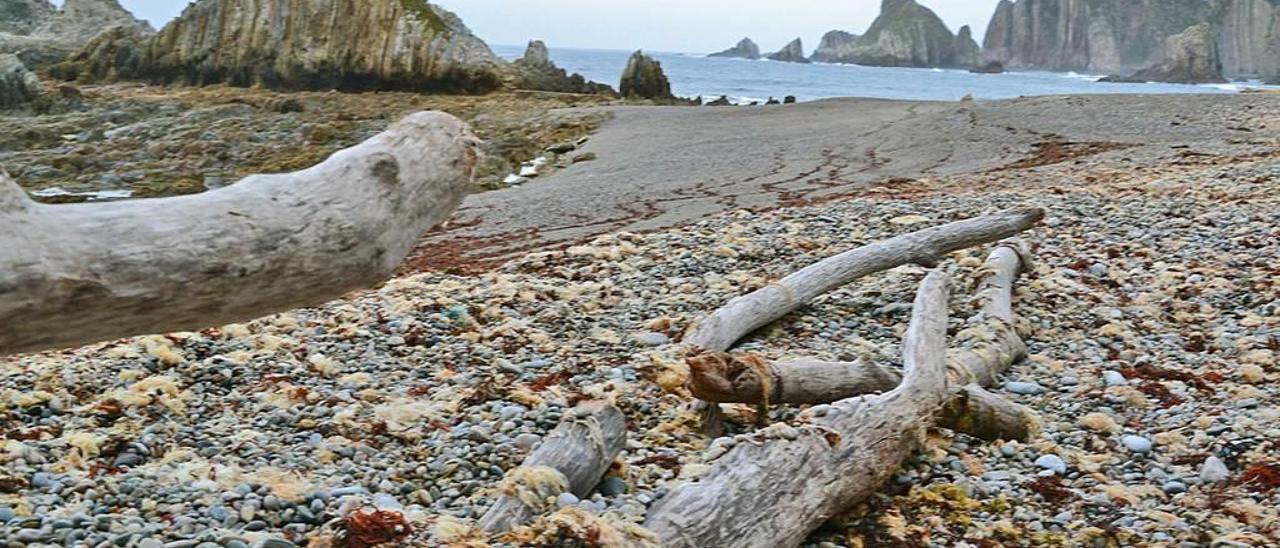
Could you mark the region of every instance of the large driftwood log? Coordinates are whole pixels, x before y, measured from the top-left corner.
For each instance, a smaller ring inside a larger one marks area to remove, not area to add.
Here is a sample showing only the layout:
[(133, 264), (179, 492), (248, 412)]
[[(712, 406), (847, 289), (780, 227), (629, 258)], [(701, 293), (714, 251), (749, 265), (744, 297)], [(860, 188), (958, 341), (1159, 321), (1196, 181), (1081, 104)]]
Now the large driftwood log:
[(715, 462), (703, 479), (677, 486), (651, 509), (644, 527), (661, 538), (663, 547), (733, 546), (742, 548), (799, 546), (812, 530), (850, 505), (869, 496), (898, 469), (901, 462), (918, 445), (920, 434), (947, 397), (946, 359), (947, 275), (935, 271), (922, 283), (904, 345), (904, 380), (898, 388), (882, 396), (845, 400), (818, 409), (809, 424), (795, 427), (780, 422), (741, 442)]
[(1003, 440), (1018, 441), (1028, 441), (1039, 435), (1042, 429), (1042, 424), (1037, 415), (1029, 409), (988, 391), (977, 384), (970, 384), (962, 389), (946, 406), (939, 416), (939, 425), (943, 427), (989, 441)]
[(625, 417), (616, 407), (602, 402), (587, 402), (570, 411), (559, 426), (527, 457), (520, 467), (510, 471), (499, 487), (500, 495), (479, 523), (489, 533), (504, 532), (524, 524), (543, 513), (554, 508), (556, 496), (568, 492), (584, 499), (601, 480), (625, 445), (626, 427)]
[(8, 177), (0, 175), (0, 348), (0, 355), (70, 346), (162, 331), (190, 330), (246, 320), (289, 309), (319, 304), (352, 290), (376, 284), (388, 278), (424, 232), (448, 218), (463, 199), (477, 163), (478, 142), (464, 123), (444, 113), (419, 113), (410, 116), (362, 144), (336, 153), (320, 165), (294, 173), (250, 176), (232, 186), (196, 196), (70, 205), (35, 204)]
[(945, 340), (946, 294), (942, 273), (931, 274), (920, 287), (904, 352), (904, 379), (899, 387), (883, 395), (851, 398), (809, 409), (800, 427), (779, 423), (756, 434), (757, 439), (740, 442), (713, 463), (703, 478), (678, 486), (652, 508), (644, 525), (670, 547), (730, 546), (753, 547), (798, 546), (815, 529), (834, 516), (875, 493), (920, 443), (923, 431), (937, 423), (947, 404), (969, 385), (995, 378), (1011, 356), (1026, 351), (1012, 324), (1012, 284), (1024, 266), (1025, 247), (1015, 243), (1002, 245), (992, 253), (978, 295), (985, 305), (974, 326), (961, 333), (964, 343), (948, 353)]

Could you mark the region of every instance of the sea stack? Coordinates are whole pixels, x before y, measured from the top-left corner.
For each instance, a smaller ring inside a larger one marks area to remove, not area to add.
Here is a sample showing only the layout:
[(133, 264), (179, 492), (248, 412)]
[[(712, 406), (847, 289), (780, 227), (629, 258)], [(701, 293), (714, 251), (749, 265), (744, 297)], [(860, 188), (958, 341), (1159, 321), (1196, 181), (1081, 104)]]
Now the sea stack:
[(843, 62), (874, 66), (917, 67), (970, 67), (978, 61), (973, 52), (978, 48), (970, 35), (968, 41), (958, 38), (934, 12), (912, 0), (883, 0), (880, 14), (865, 34), (861, 36), (842, 58)]
[(660, 62), (638, 50), (632, 54), (622, 75), (619, 88), (622, 96), (627, 98), (648, 99), (664, 101), (674, 100), (670, 84), (662, 68)]
[[(307, 0), (199, 0), (189, 6), (151, 41), (143, 70), (150, 79), (161, 83), (256, 85), (277, 89), (402, 90), (459, 92), (486, 92), (501, 86), (507, 67), (483, 41), (473, 35), (457, 16), (423, 0), (333, 0), (322, 2)], [(234, 32), (213, 32), (209, 29), (238, 29)]]
[(1160, 64), (1137, 72), (1127, 77), (1109, 77), (1103, 80), (1107, 82), (1159, 82), (1189, 84), (1218, 83), (1225, 83), (1226, 79), (1222, 76), (1222, 64), (1213, 32), (1207, 22), (1194, 26), (1179, 34), (1166, 39), (1163, 48), (1163, 59)]
[(16, 55), (10, 54), (0, 54), (0, 109), (8, 109), (26, 105), (40, 96), (44, 93), (44, 89), (38, 78), (26, 68)]
[(859, 36), (845, 31), (833, 30), (823, 36), (819, 45), (811, 57), (811, 61), (829, 63), (852, 63), (852, 55)]
[(798, 38), (789, 43), (780, 50), (768, 56), (768, 59), (775, 61), (798, 63), (808, 63), (811, 61), (805, 56), (802, 39)]
[(519, 76), (518, 87), (529, 90), (587, 94), (614, 94), (613, 89), (607, 85), (593, 82), (578, 74), (569, 75), (565, 70), (558, 67), (551, 61), (549, 50), (543, 41), (535, 40), (529, 43), (524, 56), (513, 63), (513, 67)]
[(708, 55), (708, 57), (717, 58), (736, 58), (756, 60), (761, 58), (761, 53), (757, 44), (749, 38), (743, 38), (737, 45), (729, 49)]

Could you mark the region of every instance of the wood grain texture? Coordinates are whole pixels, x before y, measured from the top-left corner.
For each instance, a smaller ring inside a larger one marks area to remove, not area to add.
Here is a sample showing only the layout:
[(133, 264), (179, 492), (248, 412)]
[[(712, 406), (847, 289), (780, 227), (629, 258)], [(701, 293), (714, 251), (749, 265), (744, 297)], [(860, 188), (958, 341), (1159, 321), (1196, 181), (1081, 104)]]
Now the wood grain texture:
[(546, 437), (519, 467), (509, 472), (500, 487), (500, 495), (480, 521), (481, 528), (491, 533), (504, 532), (528, 522), (537, 516), (555, 507), (555, 497), (567, 491), (580, 498), (586, 498), (601, 480), (625, 445), (627, 427), (624, 415), (615, 406), (601, 402), (587, 402), (570, 411), (555, 430)]
[(478, 159), (478, 142), (464, 123), (444, 113), (415, 113), (360, 145), (338, 152), (319, 165), (293, 173), (250, 176), (229, 187), (197, 195), (159, 199), (65, 205), (34, 204), (9, 178), (0, 179), (0, 326), (0, 355), (80, 345), (141, 334), (199, 329), (247, 320), (294, 308), (316, 305), (386, 280), (426, 230), (448, 218), (464, 197)]

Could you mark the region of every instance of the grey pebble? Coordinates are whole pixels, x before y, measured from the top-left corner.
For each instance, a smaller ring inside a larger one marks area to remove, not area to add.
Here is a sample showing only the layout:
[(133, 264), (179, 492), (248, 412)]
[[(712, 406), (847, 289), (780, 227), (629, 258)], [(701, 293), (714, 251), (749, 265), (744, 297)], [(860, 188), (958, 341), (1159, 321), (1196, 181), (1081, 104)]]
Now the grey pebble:
[(1133, 452), (1143, 454), (1151, 452), (1153, 448), (1152, 441), (1142, 436), (1130, 435), (1126, 435), (1121, 440), (1124, 446)]
[(1038, 458), (1034, 464), (1041, 468), (1054, 472), (1059, 475), (1064, 475), (1067, 471), (1067, 463), (1062, 459), (1055, 455), (1047, 454)]
[(1123, 386), (1128, 385), (1128, 381), (1119, 371), (1106, 371), (1103, 375), (1103, 379), (1106, 386), (1111, 387)]
[(1009, 392), (1022, 395), (1035, 395), (1042, 394), (1044, 391), (1043, 387), (1037, 383), (1033, 382), (1017, 382), (1011, 381), (1004, 384), (1004, 389)]
[(1231, 475), (1230, 471), (1224, 462), (1216, 456), (1210, 456), (1203, 464), (1200, 470), (1199, 476), (1202, 481), (1206, 483), (1220, 483), (1228, 481)]
[(1171, 481), (1163, 484), (1162, 489), (1164, 492), (1170, 495), (1184, 493), (1187, 491), (1187, 487), (1184, 483), (1177, 481)]

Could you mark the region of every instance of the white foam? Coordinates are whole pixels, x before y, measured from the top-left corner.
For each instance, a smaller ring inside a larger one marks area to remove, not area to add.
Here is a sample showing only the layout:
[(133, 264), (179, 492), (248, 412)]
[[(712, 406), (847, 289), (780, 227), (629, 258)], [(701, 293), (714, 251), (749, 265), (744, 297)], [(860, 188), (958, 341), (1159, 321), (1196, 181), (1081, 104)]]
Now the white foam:
[(97, 201), (118, 200), (130, 198), (134, 195), (131, 189), (114, 189), (83, 192), (72, 192), (59, 187), (55, 186), (32, 192), (31, 194), (38, 197), (46, 198), (66, 196), (79, 197), (84, 197), (91, 201)]

